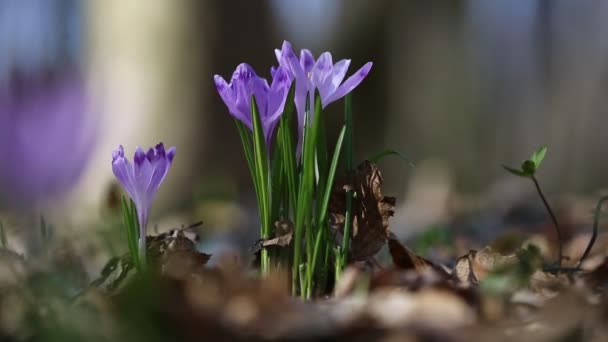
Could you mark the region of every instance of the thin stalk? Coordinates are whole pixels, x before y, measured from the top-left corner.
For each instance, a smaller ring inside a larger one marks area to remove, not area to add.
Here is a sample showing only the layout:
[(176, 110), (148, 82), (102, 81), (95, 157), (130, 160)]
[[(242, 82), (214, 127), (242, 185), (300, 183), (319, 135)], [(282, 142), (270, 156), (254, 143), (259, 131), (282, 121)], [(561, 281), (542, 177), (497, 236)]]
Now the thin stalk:
[(325, 244), (325, 250), (323, 251), (322, 258), (323, 260), (321, 264), (319, 284), (319, 293), (323, 294), (326, 290), (327, 286), (327, 282), (329, 270), (329, 256), (332, 245), (332, 240), (327, 237), (327, 240)]
[[(147, 260), (147, 255), (146, 232), (147, 222), (146, 215), (140, 215), (138, 212), (139, 232), (139, 263), (141, 268), (144, 269), (146, 268)], [(135, 210), (137, 209), (132, 209)]]
[[(259, 201), (258, 205), (260, 213), (261, 225), (260, 231), (261, 239), (267, 239), (270, 234), (270, 217), (271, 213), (270, 202), (271, 198), (270, 191), (271, 184), (270, 182), (269, 163), (262, 125), (254, 95), (252, 94), (251, 103), (253, 130), (253, 154), (255, 174), (257, 177), (257, 181), (259, 196)], [(267, 249), (262, 248), (261, 253), (261, 271), (263, 275), (267, 274), (270, 269), (270, 261)]]
[(274, 152), (270, 176), (272, 185), (270, 193), (271, 211), (271, 223), (277, 221), (280, 215), (280, 206), (282, 198), (282, 193), (284, 186), (285, 180), (284, 167), (281, 150), (281, 144), (277, 144), (276, 149)]
[(335, 264), (334, 267), (335, 278), (336, 282), (339, 278), (340, 280), (341, 272), (341, 261), (342, 257), (341, 246), (337, 245), (339, 246), (335, 246), (334, 251)]
[(532, 174), (531, 178), (541, 199), (553, 222), (557, 234), (558, 244), (558, 267), (560, 267), (561, 269), (563, 256), (562, 251), (562, 240), (561, 231), (556, 217), (553, 211), (547, 201), (535, 176)]
[(255, 168), (251, 139), (251, 134), (247, 127), (240, 121), (235, 119), (235, 123), (240, 136), (243, 147), (244, 152), (249, 170), (252, 177), (252, 180), (254, 184), (254, 188), (257, 194), (258, 185), (257, 184), (257, 177), (255, 173)]
[[(354, 171), (353, 158), (354, 142), (352, 108), (352, 94), (347, 94), (344, 101), (345, 125), (346, 125), (345, 140), (345, 162), (347, 175), (353, 175)], [(339, 279), (339, 276), (346, 265), (347, 264), (350, 244), (350, 234), (353, 218), (352, 211), (353, 197), (354, 195), (352, 190), (348, 190), (346, 193), (346, 206), (345, 221), (343, 234), (343, 239), (340, 260), (338, 261), (339, 267), (339, 271), (336, 275), (336, 279)]]
[(129, 251), (132, 261), (135, 266), (137, 270), (141, 270), (140, 252), (139, 251), (138, 244), (139, 234), (138, 221), (136, 217), (136, 210), (134, 204), (132, 200), (127, 201), (124, 195), (121, 199), (123, 218), (123, 222), (124, 226), (127, 236), (127, 243)]
[(596, 240), (598, 233), (599, 222), (601, 213), (601, 209), (604, 202), (608, 200), (608, 196), (603, 196), (598, 202), (596, 206), (594, 216), (594, 220), (592, 236), (587, 246), (576, 267), (579, 270), (582, 264), (589, 254)]
[(317, 262), (322, 248), (323, 252), (326, 248), (321, 244), (329, 244), (327, 220), (327, 214), (331, 193), (339, 159), (342, 150), (342, 146), (346, 128), (343, 127), (337, 140), (329, 172), (327, 176), (327, 186), (319, 203), (318, 220), (317, 218), (318, 229), (316, 235), (313, 252), (312, 253), (312, 259), (309, 265), (307, 275), (307, 294), (309, 298), (312, 290), (312, 281), (315, 273)]
[[(293, 99), (295, 86), (291, 87), (286, 108), (281, 117), (278, 132), (278, 140), (281, 147), (281, 151), (283, 158), (283, 165), (287, 180), (289, 201), (294, 215), (296, 210), (297, 187), (297, 166), (295, 158), (296, 154), (291, 130), (293, 125), (294, 102)], [(287, 212), (290, 208), (286, 208)]]
[[(313, 151), (314, 129), (315, 125), (309, 126), (310, 106), (307, 106), (304, 121), (303, 144), (302, 163), (300, 175), (299, 186), (295, 216), (295, 222), (294, 255), (292, 269), (292, 294), (296, 296), (298, 285), (300, 285), (300, 295), (305, 296), (304, 289), (302, 286), (305, 282), (301, 275), (306, 274), (301, 272), (300, 265), (302, 257), (302, 242), (305, 237), (306, 229), (308, 222), (307, 220), (311, 209), (312, 195), (314, 179), (314, 155)], [(308, 105), (311, 99), (307, 99)]]
[[(322, 197), (324, 195), (327, 184), (328, 161), (327, 140), (324, 120), (320, 120), (319, 125), (319, 130), (317, 136), (315, 167), (317, 184), (316, 193), (317, 212), (321, 211)], [(319, 112), (315, 111), (315, 115), (321, 115), (321, 106), (318, 109)]]
[[(294, 277), (292, 285), (292, 290), (295, 295), (298, 282), (296, 278), (300, 276), (298, 268), (302, 256), (301, 249), (302, 238), (304, 238), (306, 246), (306, 253), (307, 267), (309, 267), (313, 251), (314, 237), (312, 233), (312, 226), (314, 223), (312, 216), (312, 212), (314, 199), (314, 183), (315, 157), (317, 136), (321, 115), (315, 115), (312, 119), (312, 125), (308, 124), (308, 118), (309, 110), (306, 115), (304, 128), (304, 134), (302, 166), (300, 185), (296, 214), (295, 228), (294, 263), (292, 273)], [(316, 112), (320, 113), (321, 104), (320, 97), (316, 96), (313, 99), (315, 103)], [(300, 294), (305, 297), (305, 288), (301, 288)], [(306, 283), (305, 279), (301, 279), (299, 283)]]
[(345, 219), (343, 240), (342, 244), (340, 264), (341, 271), (345, 268), (348, 262), (348, 258), (351, 239), (350, 238), (352, 226), (353, 218), (353, 213), (352, 208), (354, 195), (352, 190), (348, 190), (346, 193), (346, 210)]
[(305, 284), (306, 264), (303, 264), (298, 267), (300, 283), (300, 288), (302, 292), (302, 297), (304, 297), (306, 295), (304, 294)]

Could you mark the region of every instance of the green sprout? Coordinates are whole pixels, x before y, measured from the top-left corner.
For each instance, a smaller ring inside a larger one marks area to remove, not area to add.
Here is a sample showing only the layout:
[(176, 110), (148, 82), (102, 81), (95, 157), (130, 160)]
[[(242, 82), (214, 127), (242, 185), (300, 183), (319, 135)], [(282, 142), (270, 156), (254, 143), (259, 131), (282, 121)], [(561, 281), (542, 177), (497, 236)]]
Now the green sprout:
[(557, 262), (558, 268), (561, 268), (563, 256), (562, 251), (562, 236), (557, 219), (553, 211), (541, 189), (540, 185), (536, 177), (536, 173), (545, 157), (547, 150), (547, 146), (541, 146), (538, 150), (533, 153), (530, 158), (522, 162), (520, 170), (518, 169), (503, 165), (504, 169), (513, 174), (522, 177), (531, 179), (534, 184), (538, 194), (550, 216), (556, 230), (558, 242), (558, 258)]

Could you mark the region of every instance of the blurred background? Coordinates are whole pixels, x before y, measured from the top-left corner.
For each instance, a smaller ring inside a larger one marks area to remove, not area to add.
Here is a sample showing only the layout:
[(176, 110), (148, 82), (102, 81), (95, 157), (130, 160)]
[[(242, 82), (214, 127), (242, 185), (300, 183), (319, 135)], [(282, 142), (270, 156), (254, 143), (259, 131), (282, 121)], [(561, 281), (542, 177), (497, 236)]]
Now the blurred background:
[[(276, 0), (237, 3), (224, 1), (116, 0), (0, 0), (0, 209), (6, 222), (33, 222), (43, 213), (64, 229), (78, 230), (102, 220), (117, 191), (111, 168), (111, 152), (122, 143), (130, 156), (137, 145), (152, 146), (159, 141), (178, 148), (175, 162), (156, 199), (152, 222), (162, 229), (203, 219), (206, 231), (249, 230), (253, 237), (257, 231), (253, 191), (235, 127), (212, 82), (214, 73), (229, 78), (237, 63), (248, 62), (262, 75), (269, 76), (268, 68), (276, 63), (273, 50), (289, 39), (297, 50), (308, 47), (316, 55), (330, 50), (335, 59), (352, 58), (352, 72), (368, 61), (375, 62), (371, 74), (354, 92), (356, 160), (362, 160), (390, 147), (399, 150), (416, 162), (415, 169), (390, 157), (379, 163), (385, 179), (384, 194), (398, 196), (398, 208), (392, 229), (402, 235), (451, 220), (458, 213), (497, 210), (499, 218), (481, 220), (486, 227), (502, 220), (517, 203), (537, 202), (532, 184), (505, 173), (500, 164), (517, 165), (543, 143), (549, 146), (548, 156), (539, 176), (550, 198), (556, 201), (570, 194), (595, 196), (608, 182), (606, 151), (608, 64), (608, 2), (579, 0), (448, 1)], [(343, 112), (339, 101), (329, 107), (331, 140), (335, 139)], [(585, 216), (592, 206), (583, 206)]]

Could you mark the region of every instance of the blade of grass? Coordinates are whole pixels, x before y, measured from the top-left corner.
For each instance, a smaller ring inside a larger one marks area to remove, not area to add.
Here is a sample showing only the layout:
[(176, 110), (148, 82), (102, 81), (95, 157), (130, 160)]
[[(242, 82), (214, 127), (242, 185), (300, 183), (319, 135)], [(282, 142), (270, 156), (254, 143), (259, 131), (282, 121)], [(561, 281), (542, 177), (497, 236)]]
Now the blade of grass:
[(297, 166), (295, 157), (296, 155), (293, 139), (292, 132), (294, 112), (294, 92), (295, 86), (292, 85), (288, 98), (285, 110), (281, 117), (278, 132), (278, 140), (283, 158), (284, 171), (286, 175), (290, 203), (292, 207), (285, 210), (292, 209), (294, 216), (296, 211), (297, 185)]
[[(301, 279), (300, 264), (302, 257), (302, 240), (305, 239), (308, 259), (311, 255), (312, 251), (312, 238), (309, 227), (311, 223), (310, 216), (312, 208), (314, 184), (314, 178), (316, 134), (320, 115), (313, 117), (313, 122), (311, 127), (309, 124), (310, 105), (309, 105), (305, 114), (304, 126), (303, 143), (302, 168), (301, 169), (299, 187), (295, 217), (294, 263), (292, 267), (292, 292), (295, 296), (297, 292), (297, 285), (306, 284), (305, 279)], [(305, 296), (305, 288), (300, 286), (300, 295)], [(320, 107), (320, 98), (317, 103)], [(308, 98), (307, 105), (311, 102)]]
[[(310, 298), (310, 294), (312, 286), (312, 279), (315, 275), (316, 266), (322, 244), (328, 244), (329, 242), (327, 228), (327, 212), (338, 163), (342, 149), (342, 146), (345, 134), (346, 127), (343, 127), (337, 140), (332, 159), (329, 172), (327, 176), (327, 186), (324, 192), (320, 205), (320, 210), (318, 213), (318, 218), (317, 223), (319, 227), (317, 231), (314, 246), (312, 260), (309, 265), (307, 275), (308, 285), (308, 290), (307, 294)], [(326, 250), (324, 246), (322, 250)]]
[(271, 210), (270, 212), (271, 222), (278, 220), (280, 215), (279, 211), (282, 198), (283, 185), (285, 181), (284, 165), (282, 156), (281, 145), (277, 143), (277, 150), (275, 150), (272, 160), (271, 173), (271, 189), (270, 194)]
[(250, 173), (254, 184), (254, 188), (257, 196), (258, 186), (257, 182), (258, 180), (255, 167), (251, 138), (251, 133), (247, 127), (240, 121), (235, 119), (235, 123), (240, 136), (243, 147), (244, 152)]
[[(353, 133), (354, 129), (353, 127), (352, 106), (352, 94), (347, 94), (344, 101), (345, 123), (346, 127), (345, 140), (345, 157), (346, 171), (348, 175), (352, 175), (354, 171), (353, 158), (353, 141), (354, 137)], [(344, 229), (340, 260), (338, 261), (339, 267), (339, 272), (336, 273), (336, 281), (347, 263), (350, 243), (350, 234), (353, 218), (352, 207), (353, 197), (354, 195), (352, 190), (348, 190), (346, 193), (346, 208)]]
[(405, 162), (411, 167), (415, 167), (414, 163), (406, 156), (402, 153), (396, 150), (392, 149), (387, 149), (370, 158), (369, 159), (370, 161), (375, 163), (379, 161), (381, 159), (387, 156), (396, 156), (398, 157)]
[[(317, 172), (317, 158), (316, 160), (319, 135), (319, 131), (323, 121), (322, 114), (322, 107), (320, 95), (315, 94), (315, 107), (311, 133), (311, 138), (307, 142), (305, 162), (309, 170), (307, 174), (309, 178), (309, 189), (310, 199), (307, 201), (308, 205), (306, 209), (306, 222), (305, 229), (306, 251), (307, 269), (310, 270), (312, 261), (315, 235), (317, 230), (315, 227), (316, 223), (314, 219), (313, 207), (313, 203), (315, 192), (315, 175)], [(307, 288), (306, 295), (309, 296), (311, 288)], [(310, 284), (307, 279), (307, 284)]]
[[(146, 237), (144, 234), (142, 237), (141, 233), (146, 233), (141, 231), (140, 222), (138, 216), (137, 209), (133, 200), (129, 200), (130, 209), (131, 225), (133, 232), (134, 240), (137, 244), (136, 250), (139, 252), (138, 257), (138, 262), (141, 270), (145, 270), (147, 263), (147, 250)], [(143, 239), (142, 243), (138, 240), (142, 240)], [(141, 245), (143, 248), (139, 249)]]
[[(325, 188), (327, 183), (328, 152), (327, 151), (327, 141), (325, 125), (325, 120), (321, 119), (319, 122), (319, 127), (317, 135), (315, 166), (317, 184), (316, 191), (317, 198), (316, 199), (317, 206), (316, 209), (318, 213), (321, 208), (322, 197), (325, 192)], [(321, 115), (321, 113), (315, 112), (315, 115)], [(319, 106), (319, 112), (321, 109)]]
[[(253, 156), (255, 172), (257, 177), (259, 196), (260, 201), (258, 205), (260, 209), (261, 229), (261, 238), (266, 239), (269, 237), (270, 229), (270, 178), (268, 163), (267, 152), (262, 125), (255, 98), (252, 94), (251, 103), (253, 130)], [(270, 268), (270, 262), (267, 248), (261, 249), (261, 268), (262, 274), (267, 274)]]
[(138, 270), (141, 270), (141, 266), (139, 261), (138, 244), (138, 227), (133, 225), (136, 220), (135, 215), (132, 211), (132, 206), (128, 204), (124, 196), (122, 196), (121, 201), (123, 216), (123, 224), (126, 232), (127, 238), (127, 243), (130, 255), (133, 263)]

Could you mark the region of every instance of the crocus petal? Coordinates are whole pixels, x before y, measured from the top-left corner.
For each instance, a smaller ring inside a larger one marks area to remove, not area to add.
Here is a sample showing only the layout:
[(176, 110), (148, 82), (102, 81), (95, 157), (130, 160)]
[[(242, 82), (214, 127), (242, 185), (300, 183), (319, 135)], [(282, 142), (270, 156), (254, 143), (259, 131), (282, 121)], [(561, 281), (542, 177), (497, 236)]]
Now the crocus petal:
[(341, 98), (350, 92), (359, 85), (368, 74), (372, 66), (372, 62), (368, 62), (362, 67), (354, 74), (347, 79), (342, 85), (337, 88), (335, 92), (326, 98), (325, 102), (323, 105), (324, 107), (336, 100)]
[(112, 164), (112, 169), (114, 174), (121, 184), (126, 190), (130, 197), (135, 197), (134, 183), (132, 177), (132, 173), (131, 169), (132, 167), (129, 163), (124, 157), (119, 156), (113, 159)]
[(153, 170), (149, 160), (141, 147), (137, 147), (134, 157), (133, 169), (133, 173), (135, 181), (135, 190), (137, 194), (136, 203), (139, 207), (148, 207), (147, 190), (149, 184), (151, 179)]
[(348, 70), (351, 60), (347, 59), (346, 60), (342, 60), (336, 63), (333, 67), (332, 73), (333, 73), (331, 81), (332, 87), (331, 92), (333, 93), (339, 87), (343, 80)]
[(332, 57), (329, 52), (323, 52), (319, 57), (313, 67), (312, 72), (312, 79), (313, 83), (317, 85), (325, 82), (326, 79), (332, 75), (332, 70), (333, 66)]
[(268, 97), (268, 107), (269, 113), (268, 120), (273, 121), (278, 119), (283, 112), (287, 96), (286, 96), (291, 84), (291, 81), (286, 70), (280, 65), (276, 72), (270, 89), (271, 93)]
[(331, 53), (325, 51), (319, 58), (316, 62), (312, 70), (312, 81), (318, 90), (320, 95), (322, 99), (328, 97), (330, 93), (331, 89), (331, 79), (333, 66)]
[(166, 175), (168, 171), (170, 164), (166, 156), (163, 143), (159, 143), (155, 148), (148, 151), (147, 158), (151, 164), (152, 170), (152, 174), (149, 183), (147, 187), (147, 198), (151, 200), (153, 199), (154, 195), (160, 186)]
[(230, 108), (235, 107), (236, 101), (234, 94), (228, 83), (224, 79), (224, 78), (218, 75), (214, 75), (214, 82), (217, 90), (221, 98), (225, 102), (226, 106)]
[(311, 72), (314, 66), (315, 62), (315, 60), (312, 54), (309, 50), (305, 49), (302, 49), (300, 55), (300, 63), (302, 67), (306, 74), (307, 74)]
[(170, 163), (172, 163), (173, 160), (176, 152), (176, 147), (170, 147), (166, 152), (166, 156)]

